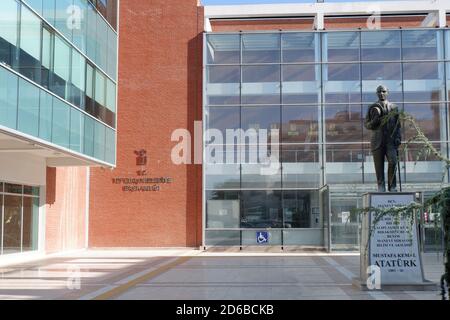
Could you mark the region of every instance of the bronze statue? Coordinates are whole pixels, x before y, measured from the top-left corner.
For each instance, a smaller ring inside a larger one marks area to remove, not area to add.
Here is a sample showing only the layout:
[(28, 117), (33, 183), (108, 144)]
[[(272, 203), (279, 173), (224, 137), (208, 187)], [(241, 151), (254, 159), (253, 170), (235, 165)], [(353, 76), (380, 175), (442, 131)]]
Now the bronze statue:
[(401, 144), (401, 125), (399, 120), (398, 109), (396, 105), (387, 100), (389, 92), (385, 86), (381, 85), (377, 88), (377, 94), (380, 100), (370, 106), (365, 121), (365, 128), (372, 130), (371, 147), (376, 173), (378, 189), (379, 192), (386, 192), (385, 177), (385, 157), (388, 161), (388, 188), (389, 192), (397, 192), (397, 184), (396, 175), (398, 167), (398, 149)]

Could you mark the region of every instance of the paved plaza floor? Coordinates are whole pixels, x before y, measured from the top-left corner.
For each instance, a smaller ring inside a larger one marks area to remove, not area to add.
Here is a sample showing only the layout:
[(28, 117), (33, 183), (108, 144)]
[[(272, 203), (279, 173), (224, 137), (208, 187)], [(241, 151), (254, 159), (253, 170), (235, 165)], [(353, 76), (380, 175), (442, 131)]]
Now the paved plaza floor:
[[(206, 252), (195, 250), (137, 250), (117, 251), (90, 250), (48, 258), (44, 260), (17, 265), (0, 267), (0, 299), (71, 299), (90, 300), (94, 299), (157, 300), (360, 300), (440, 300), (439, 291), (425, 292), (414, 291), (388, 292), (375, 291), (363, 292), (352, 286), (352, 279), (359, 274), (359, 255), (355, 254), (296, 253)], [(428, 253), (423, 256), (427, 280), (438, 282), (443, 272), (442, 255), (437, 253)]]

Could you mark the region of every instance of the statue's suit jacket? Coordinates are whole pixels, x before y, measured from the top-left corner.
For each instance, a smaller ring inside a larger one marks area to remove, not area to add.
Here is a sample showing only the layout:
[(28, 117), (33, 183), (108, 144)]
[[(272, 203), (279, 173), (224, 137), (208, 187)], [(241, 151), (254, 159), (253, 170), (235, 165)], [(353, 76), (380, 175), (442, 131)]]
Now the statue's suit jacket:
[(401, 144), (401, 126), (398, 114), (389, 118), (389, 120), (382, 126), (382, 117), (387, 115), (389, 112), (393, 111), (397, 112), (398, 110), (395, 104), (388, 102), (385, 109), (380, 102), (376, 102), (369, 107), (365, 122), (365, 127), (370, 130), (372, 130), (371, 145), (371, 150), (375, 151), (379, 149), (384, 145), (388, 146), (392, 146), (396, 148)]

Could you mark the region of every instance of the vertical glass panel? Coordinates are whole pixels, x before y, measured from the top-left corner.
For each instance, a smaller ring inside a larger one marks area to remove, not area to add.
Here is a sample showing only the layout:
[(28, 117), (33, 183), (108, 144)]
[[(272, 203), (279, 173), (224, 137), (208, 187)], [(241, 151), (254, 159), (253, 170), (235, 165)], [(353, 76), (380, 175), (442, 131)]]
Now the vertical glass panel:
[(108, 27), (108, 59), (107, 68), (106, 70), (108, 74), (112, 79), (116, 80), (117, 78), (117, 66), (118, 62), (117, 57), (117, 46), (118, 40), (117, 35), (112, 29)]
[(282, 144), (281, 149), (283, 167), (282, 188), (318, 188), (320, 185), (321, 174), (319, 145), (313, 144)]
[(241, 183), (242, 188), (262, 188), (266, 189), (277, 188), (281, 188), (281, 174), (280, 145), (275, 145), (267, 144), (263, 142), (257, 145), (246, 145), (242, 147), (241, 161), (242, 175), (241, 173), (242, 185)]
[(282, 106), (282, 143), (318, 143), (318, 135), (319, 127), (318, 122), (319, 110), (319, 106)]
[(85, 75), (86, 67), (86, 59), (80, 54), (76, 50), (72, 50), (72, 77), (71, 84), (72, 82), (71, 91), (71, 102), (77, 106), (83, 109), (85, 108), (85, 91), (84, 93), (86, 74)]
[(96, 70), (95, 77), (95, 99), (100, 105), (105, 106), (106, 104), (105, 94), (105, 90), (106, 78), (103, 73), (98, 70)]
[(117, 112), (116, 111), (116, 86), (108, 77), (107, 80), (107, 86), (106, 107), (113, 113)]
[(332, 64), (326, 65), (326, 63), (323, 67), (324, 94), (325, 102), (330, 103), (357, 103), (361, 101), (360, 64)]
[(444, 101), (445, 99), (445, 93), (444, 89), (445, 85), (444, 74), (444, 63), (427, 62), (425, 63), (403, 63), (404, 83), (404, 99), (409, 102)]
[(100, 68), (105, 71), (107, 70), (108, 43), (108, 27), (106, 23), (101, 16), (102, 15), (97, 15), (97, 41), (96, 56), (95, 61)]
[(39, 137), (47, 141), (51, 141), (52, 129), (52, 117), (53, 101), (53, 97), (49, 94), (42, 90), (40, 92), (40, 101), (39, 124)]
[(94, 126), (95, 120), (88, 116), (86, 116), (85, 119), (85, 123), (84, 144), (84, 154), (85, 154), (92, 157), (94, 156)]
[(220, 105), (229, 104), (240, 104), (240, 88), (241, 70), (240, 66), (209, 66), (207, 69), (207, 84), (206, 91), (208, 99), (208, 104)]
[(63, 99), (67, 99), (69, 95), (69, 84), (71, 64), (70, 65), (71, 53), (71, 49), (67, 43), (58, 36), (55, 36), (54, 72), (53, 77), (53, 87), (52, 91)]
[(105, 149), (106, 147), (105, 156), (105, 161), (111, 164), (115, 164), (116, 162), (116, 132), (110, 128), (106, 128), (106, 134)]
[(317, 44), (318, 34), (310, 33), (286, 33), (282, 34), (281, 38), (283, 57), (283, 63), (292, 63), (319, 62), (319, 57), (317, 51), (316, 52)]
[(55, 12), (56, 4), (57, 0), (43, 0), (43, 15), (46, 20), (52, 25), (54, 26), (55, 24)]
[(205, 235), (205, 245), (210, 246), (239, 246), (241, 243), (241, 232), (239, 231), (224, 231), (206, 230)]
[(282, 95), (283, 103), (319, 103), (320, 95), (320, 77), (321, 69), (320, 65), (286, 65), (282, 67)]
[(207, 60), (208, 64), (240, 64), (240, 35), (207, 35)]
[(243, 63), (276, 63), (280, 62), (280, 34), (247, 34), (242, 36), (242, 57)]
[(95, 77), (95, 71), (93, 67), (92, 67), (90, 63), (86, 63), (86, 90), (85, 102), (86, 106), (85, 109), (89, 114), (94, 115), (95, 115), (95, 111), (94, 113), (95, 107), (94, 93)]
[(26, 7), (22, 5), (21, 16), (20, 39), (19, 71), (21, 74), (38, 83), (40, 83), (41, 53), (41, 22), (39, 18)]
[(23, 193), (24, 195), (39, 196), (39, 187), (36, 187), (24, 185), (23, 188)]
[(18, 114), (18, 130), (27, 134), (37, 137), (39, 132), (39, 114), (40, 92), (39, 88), (38, 88), (29, 82), (19, 78), (19, 91)]
[(326, 141), (335, 143), (356, 142), (362, 142), (362, 136), (363, 118), (362, 114), (361, 105), (347, 105), (325, 105), (326, 135)]
[(362, 32), (361, 35), (362, 48), (361, 49), (361, 61), (397, 61), (401, 59), (401, 35), (400, 31), (372, 31), (370, 32)]
[(87, 54), (91, 59), (95, 61), (96, 60), (97, 38), (97, 15), (95, 10), (93, 6), (90, 2), (88, 2), (87, 13), (86, 18), (87, 16)]
[(70, 148), (70, 107), (66, 104), (60, 100), (54, 97), (53, 102), (53, 117), (52, 138), (52, 142), (58, 145), (66, 148)]
[(242, 104), (250, 104), (255, 103), (262, 104), (281, 103), (280, 88), (280, 65), (262, 65), (258, 66), (246, 66), (242, 67)]
[(43, 0), (26, 0), (24, 1), (37, 12), (40, 14), (42, 14), (43, 2)]
[(360, 36), (359, 32), (333, 32), (324, 34), (323, 39), (324, 42), (323, 47), (323, 61), (333, 62), (354, 61), (360, 61)]
[[(222, 161), (221, 162), (213, 163), (210, 158), (208, 158), (205, 165), (206, 189), (235, 189), (241, 187), (241, 172), (240, 165), (235, 163), (231, 163)], [(210, 153), (216, 152), (218, 157), (223, 159), (228, 156), (223, 154), (226, 147), (222, 146), (215, 145), (207, 148), (207, 152)], [(232, 150), (239, 150), (236, 148), (232, 148)]]
[[(227, 129), (232, 130), (236, 130), (240, 128), (240, 107), (236, 107), (209, 107), (207, 111), (207, 121), (206, 126), (209, 131), (209, 136), (207, 133), (207, 137), (211, 137), (211, 139), (206, 139), (208, 140), (204, 142), (211, 143), (220, 144), (224, 143), (227, 136)], [(223, 140), (222, 142), (213, 141), (214, 131), (211, 130), (218, 130), (221, 132)], [(228, 141), (225, 143), (233, 144), (233, 141)]]
[(406, 30), (402, 32), (403, 42), (403, 60), (435, 60), (442, 59), (443, 55), (442, 36), (440, 31), (432, 30), (414, 30), (406, 31)]
[(246, 191), (241, 191), (242, 197), (242, 206), (243, 210), (241, 220), (241, 228), (278, 228), (282, 227), (282, 214), (281, 195), (281, 191)]
[(42, 46), (41, 69), (41, 85), (49, 90), (50, 87), (50, 73), (52, 60), (53, 48), (53, 35), (48, 29), (44, 28), (42, 30)]
[(84, 121), (85, 115), (81, 112), (75, 108), (71, 108), (70, 123), (70, 149), (80, 153), (82, 153), (84, 149), (83, 142), (84, 144)]
[[(410, 145), (404, 153), (406, 172), (406, 178), (404, 183), (430, 183), (435, 182), (440, 183), (444, 182), (445, 176), (444, 174), (446, 170), (442, 161), (439, 160), (435, 155), (424, 152), (423, 145), (419, 143)], [(447, 154), (447, 143), (433, 143), (433, 145), (438, 151), (445, 155)]]
[(17, 32), (18, 20), (17, 22), (18, 10), (18, 3), (14, 0), (3, 0), (1, 5), (0, 16), (0, 62), (4, 62), (8, 65), (13, 66), (14, 65), (15, 53), (17, 42), (18, 37)]
[(331, 184), (361, 183), (362, 183), (362, 169), (364, 153), (363, 152), (362, 144), (351, 144), (348, 143), (344, 144), (326, 144), (326, 160), (327, 162), (325, 167), (326, 171), (326, 183)]
[(332, 238), (331, 241), (334, 250), (355, 250), (359, 248), (360, 241), (359, 236), (359, 215), (351, 213), (353, 209), (362, 207), (361, 196), (354, 194), (345, 194), (333, 193), (331, 199), (331, 234)]
[(98, 159), (103, 160), (105, 159), (105, 133), (106, 135), (105, 126), (101, 123), (96, 121), (95, 123), (94, 132), (94, 157)]
[(401, 63), (366, 63), (362, 65), (362, 69), (363, 101), (372, 102), (377, 101), (376, 90), (381, 83), (389, 89), (389, 100), (393, 102), (401, 102), (403, 98), (402, 94), (402, 68)]
[[(421, 104), (404, 104), (404, 111), (413, 116), (417, 124), (430, 141), (446, 141), (447, 134), (446, 131), (446, 125), (447, 111), (444, 104), (434, 103), (425, 103)], [(409, 124), (404, 126), (404, 135), (403, 140), (407, 141), (417, 135), (417, 133)]]
[(322, 225), (322, 220), (320, 214), (318, 192), (304, 191), (283, 191), (283, 208), (284, 228), (320, 228)]
[(207, 191), (206, 212), (207, 210), (206, 219), (206, 228), (240, 228), (240, 208), (239, 191)]
[(22, 221), (21, 217), (22, 205), (22, 197), (18, 196), (4, 195), (4, 215), (3, 222), (4, 226), (3, 239), (3, 254), (17, 253), (21, 251), (21, 227)]
[[(0, 194), (0, 226), (1, 226), (4, 220), (3, 215), (3, 196), (4, 195)], [(3, 237), (3, 227), (0, 227), (0, 257), (2, 254), (2, 248), (3, 250), (1, 243), (2, 245)], [(4, 191), (3, 190), (3, 183), (0, 183), (0, 192)]]
[(55, 9), (55, 25), (56, 29), (60, 31), (69, 41), (72, 41), (72, 31), (76, 21), (78, 19), (77, 14), (74, 10), (73, 4), (73, 0), (58, 0), (54, 3), (56, 4)]
[(86, 53), (87, 47), (87, 0), (73, 0), (73, 4), (74, 6), (72, 12), (73, 16), (71, 20), (72, 24), (73, 40), (74, 45), (78, 47), (83, 53)]
[[(247, 106), (249, 107), (242, 107), (241, 112), (241, 125), (242, 129), (246, 131), (250, 129), (255, 130), (257, 134), (264, 134), (264, 131), (260, 131), (265, 129), (268, 136), (267, 142), (271, 142), (271, 129), (280, 130), (281, 113), (280, 106), (267, 106), (253, 107)], [(245, 143), (244, 139), (241, 143)], [(254, 144), (251, 141), (250, 144)]]
[(17, 99), (18, 81), (18, 77), (13, 74), (2, 67), (0, 67), (0, 125), (2, 125), (16, 130), (17, 124)]
[(33, 251), (38, 249), (38, 237), (39, 215), (39, 198), (29, 197), (24, 197), (23, 200), (23, 251)]

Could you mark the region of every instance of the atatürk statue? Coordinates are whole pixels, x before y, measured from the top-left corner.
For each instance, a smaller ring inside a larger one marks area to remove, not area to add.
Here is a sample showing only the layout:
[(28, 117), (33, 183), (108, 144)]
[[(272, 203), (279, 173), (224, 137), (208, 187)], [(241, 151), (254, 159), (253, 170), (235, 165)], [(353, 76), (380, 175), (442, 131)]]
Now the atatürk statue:
[(370, 106), (365, 121), (365, 128), (372, 130), (371, 147), (376, 173), (378, 188), (378, 192), (386, 192), (385, 177), (385, 157), (388, 161), (388, 188), (389, 192), (397, 192), (396, 178), (398, 159), (398, 148), (401, 143), (401, 127), (398, 114), (395, 114), (398, 110), (395, 104), (390, 103), (387, 99), (388, 91), (386, 87), (381, 85), (377, 89), (377, 94), (380, 100)]

